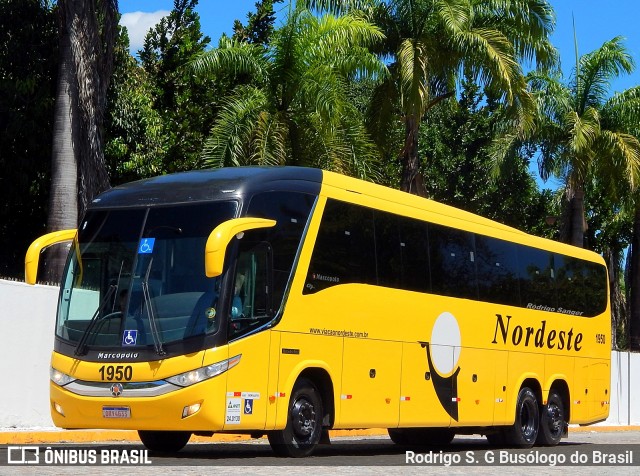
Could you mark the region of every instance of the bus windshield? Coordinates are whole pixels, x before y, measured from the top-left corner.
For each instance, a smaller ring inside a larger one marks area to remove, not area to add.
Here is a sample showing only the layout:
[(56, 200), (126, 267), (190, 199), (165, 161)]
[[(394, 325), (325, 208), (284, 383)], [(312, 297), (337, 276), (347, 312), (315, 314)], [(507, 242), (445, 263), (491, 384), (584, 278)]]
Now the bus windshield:
[(106, 348), (133, 348), (152, 345), (160, 356), (163, 352), (163, 345), (190, 337), (217, 332), (219, 325), (216, 309), (221, 277), (206, 278), (204, 263), (204, 251), (207, 237), (217, 225), (236, 216), (237, 202), (227, 201), (166, 207), (88, 211), (79, 228), (77, 242), (71, 251), (64, 276), (56, 327), (56, 335), (76, 347), (76, 355), (83, 355), (89, 347)]

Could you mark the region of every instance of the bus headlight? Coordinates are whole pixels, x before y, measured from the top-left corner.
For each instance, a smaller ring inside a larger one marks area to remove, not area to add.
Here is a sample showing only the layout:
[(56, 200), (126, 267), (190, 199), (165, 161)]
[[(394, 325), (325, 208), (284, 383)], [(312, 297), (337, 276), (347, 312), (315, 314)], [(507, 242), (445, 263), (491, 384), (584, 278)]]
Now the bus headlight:
[(50, 379), (56, 384), (60, 386), (65, 386), (76, 379), (72, 377), (51, 367), (50, 370)]
[(203, 381), (221, 374), (232, 368), (240, 362), (241, 354), (226, 360), (193, 370), (164, 379), (171, 383), (182, 387), (186, 387)]

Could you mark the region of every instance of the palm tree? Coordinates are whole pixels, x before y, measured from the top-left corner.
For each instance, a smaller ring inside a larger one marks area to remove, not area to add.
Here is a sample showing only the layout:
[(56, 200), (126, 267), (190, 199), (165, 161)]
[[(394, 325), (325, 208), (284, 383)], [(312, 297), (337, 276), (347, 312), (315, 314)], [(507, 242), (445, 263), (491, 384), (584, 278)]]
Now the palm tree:
[(634, 66), (632, 59), (623, 45), (620, 36), (606, 42), (598, 49), (581, 57), (578, 62), (568, 85), (563, 84), (558, 76), (535, 73), (530, 76), (530, 83), (536, 94), (538, 109), (538, 118), (528, 140), (540, 145), (539, 163), (542, 177), (546, 178), (552, 175), (564, 178), (567, 205), (564, 236), (564, 240), (576, 246), (584, 247), (584, 234), (586, 227), (585, 202), (585, 188), (588, 180), (597, 177), (610, 185), (625, 183), (634, 189), (640, 165), (640, 141), (627, 131), (629, 124), (640, 122), (640, 110), (637, 100), (639, 91), (635, 88), (609, 98), (610, 81), (623, 73), (630, 73)]
[[(606, 177), (606, 181), (598, 191), (602, 195), (603, 191), (615, 197), (618, 205), (614, 211), (619, 221), (623, 221), (626, 229), (616, 232), (615, 226), (610, 226), (605, 229), (603, 234), (607, 235), (616, 234), (618, 239), (630, 232), (632, 237), (624, 244), (630, 243), (628, 254), (628, 281), (626, 286), (628, 295), (627, 308), (628, 320), (627, 335), (629, 339), (628, 345), (634, 350), (640, 350), (640, 281), (640, 196), (636, 184), (636, 174), (628, 168), (630, 164), (620, 163)], [(636, 86), (613, 96), (604, 106), (601, 116), (601, 121), (607, 129), (612, 129), (629, 134), (636, 140), (640, 137), (640, 86)], [(620, 253), (619, 261), (612, 264), (610, 273), (620, 270), (622, 253)], [(621, 294), (618, 290), (619, 286), (617, 282), (612, 287), (612, 305), (614, 295)]]
[(384, 77), (387, 68), (366, 48), (383, 39), (380, 30), (356, 15), (337, 17), (331, 15), (315, 16), (307, 10), (297, 7), (291, 10), (284, 26), (275, 32), (270, 45), (253, 44), (222, 38), (218, 48), (204, 53), (192, 64), (198, 74), (229, 74), (241, 82), (223, 102), (220, 114), (212, 129), (204, 150), (205, 165), (214, 166), (254, 164), (284, 164), (317, 166), (365, 178), (376, 172), (372, 165), (377, 158), (376, 148), (366, 135), (361, 115), (348, 100), (347, 85), (356, 78), (371, 77)]
[(482, 83), (492, 96), (506, 103), (516, 129), (521, 132), (530, 126), (534, 110), (534, 103), (528, 91), (518, 59), (536, 60), (539, 67), (549, 67), (555, 63), (556, 54), (548, 39), (554, 25), (553, 11), (547, 0), (307, 0), (303, 2), (314, 8), (337, 11), (361, 9), (380, 26), (388, 39), (377, 52), (391, 62), (389, 68), (392, 73), (374, 94), (370, 124), (375, 138), (385, 138), (393, 120), (399, 118), (405, 130), (403, 147), (399, 155), (402, 168), (401, 189), (425, 196), (418, 152), (418, 132), (421, 122), (430, 109), (442, 101), (455, 95), (458, 78), (464, 70)]
[[(118, 5), (117, 0), (58, 0), (58, 9), (60, 20), (60, 58), (54, 122), (52, 160), (52, 180), (49, 204), (48, 229), (52, 231), (77, 227), (78, 219), (94, 196), (110, 186), (102, 146), (102, 130), (107, 90), (111, 74), (117, 23)], [(56, 280), (60, 270), (59, 259), (51, 258), (46, 263), (48, 279)]]

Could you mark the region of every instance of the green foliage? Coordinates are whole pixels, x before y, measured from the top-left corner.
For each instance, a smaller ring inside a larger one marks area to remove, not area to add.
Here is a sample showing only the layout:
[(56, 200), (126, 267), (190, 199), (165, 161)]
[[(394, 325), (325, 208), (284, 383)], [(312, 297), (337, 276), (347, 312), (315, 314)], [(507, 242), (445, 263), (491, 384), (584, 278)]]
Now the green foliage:
[(105, 155), (109, 167), (112, 183), (117, 184), (142, 178), (161, 174), (163, 170), (162, 160), (166, 154), (161, 117), (158, 111), (154, 109), (150, 81), (146, 72), (129, 53), (127, 30), (120, 28), (115, 51), (114, 70), (108, 100), (110, 106), (107, 112)]
[(217, 98), (226, 91), (227, 83), (214, 76), (194, 76), (186, 65), (205, 50), (210, 41), (201, 31), (199, 16), (194, 10), (198, 0), (174, 0), (174, 8), (169, 16), (162, 19), (151, 31), (145, 39), (144, 47), (140, 54), (141, 65), (146, 73), (153, 103), (152, 109), (160, 116), (162, 127), (162, 147), (165, 151), (162, 161), (162, 172), (171, 172), (197, 168), (204, 138), (217, 110)]
[(121, 32), (116, 52), (115, 69), (109, 99), (110, 104), (107, 131), (108, 139), (106, 153), (114, 184), (167, 173), (198, 168), (204, 141), (214, 116), (218, 111), (218, 99), (228, 91), (230, 84), (226, 77), (213, 75), (200, 77), (194, 76), (187, 66), (195, 57), (205, 51), (210, 40), (201, 33), (199, 15), (194, 11), (198, 0), (174, 0), (174, 9), (148, 33), (138, 63), (128, 52), (128, 38), (125, 31)]
[(553, 231), (545, 222), (545, 217), (557, 214), (553, 208), (553, 198), (548, 190), (541, 192), (528, 169), (531, 155), (524, 155), (513, 161), (496, 177), (492, 176), (489, 149), (496, 130), (495, 124), (504, 119), (505, 109), (487, 104), (485, 97), (473, 82), (467, 80), (462, 82), (461, 96), (457, 102), (452, 100), (440, 104), (432, 111), (421, 133), (421, 153), (430, 158), (423, 168), (428, 196), (434, 199), (529, 232), (541, 236), (551, 237)]
[(256, 164), (305, 165), (323, 168), (361, 177), (374, 177), (377, 173), (375, 166), (377, 153), (365, 130), (361, 114), (348, 99), (349, 85), (360, 77), (384, 77), (387, 69), (366, 48), (383, 37), (379, 30), (358, 16), (348, 15), (337, 17), (330, 15), (318, 17), (303, 9), (295, 9), (281, 28), (273, 33), (272, 41), (267, 46), (222, 38), (218, 48), (201, 54), (193, 64), (194, 71), (204, 78), (210, 75), (229, 75), (240, 83), (223, 101), (221, 111), (214, 124), (205, 147), (205, 164), (215, 166)]
[(24, 272), (24, 254), (30, 242), (45, 231), (51, 156), (51, 134), (57, 62), (57, 32), (56, 15), (50, 2), (42, 0), (23, 0), (14, 2), (0, 1), (0, 204), (0, 276), (22, 277)]
[(274, 5), (283, 2), (283, 0), (261, 0), (255, 3), (256, 13), (250, 12), (247, 15), (247, 25), (243, 25), (239, 20), (235, 20), (233, 28), (234, 32), (232, 39), (238, 41), (244, 41), (249, 43), (267, 45), (272, 37), (274, 30), (275, 16)]

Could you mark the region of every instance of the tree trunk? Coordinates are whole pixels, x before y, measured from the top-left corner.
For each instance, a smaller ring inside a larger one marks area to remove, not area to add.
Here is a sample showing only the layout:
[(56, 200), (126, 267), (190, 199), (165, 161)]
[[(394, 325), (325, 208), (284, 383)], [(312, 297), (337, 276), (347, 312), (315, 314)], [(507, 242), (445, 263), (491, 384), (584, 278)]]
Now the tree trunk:
[(630, 340), (629, 345), (632, 350), (640, 350), (640, 204), (636, 206), (634, 215), (633, 230), (630, 253), (629, 294), (629, 334)]
[[(80, 116), (78, 110), (78, 91), (74, 71), (72, 53), (69, 35), (65, 31), (64, 21), (60, 22), (59, 51), (60, 57), (56, 98), (54, 113), (51, 180), (47, 229), (50, 232), (59, 230), (76, 228), (78, 221), (78, 200), (77, 190), (78, 150), (77, 145), (80, 139)], [(58, 244), (47, 251), (43, 265), (44, 279), (50, 282), (57, 282), (60, 278), (66, 255), (66, 248)]]
[(83, 215), (89, 203), (96, 195), (109, 188), (109, 179), (103, 151), (103, 128), (107, 91), (113, 67), (113, 53), (116, 36), (116, 26), (117, 0), (60, 0), (58, 4), (66, 10), (65, 15), (75, 66), (75, 76), (78, 86), (78, 105), (82, 120), (82, 139), (79, 143), (80, 149), (78, 182), (79, 192), (78, 196), (79, 216)]
[(622, 271), (621, 266), (621, 260), (622, 252), (608, 248), (604, 250), (603, 255), (607, 264), (609, 276), (610, 298), (612, 320), (611, 325), (611, 349), (614, 350), (618, 348), (618, 336), (622, 334), (618, 332), (627, 329), (627, 322), (625, 300), (620, 284)]
[[(60, 61), (54, 123), (52, 162), (52, 178), (49, 207), (48, 230), (53, 231), (77, 227), (79, 219), (92, 199), (99, 193), (109, 188), (109, 180), (102, 147), (103, 119), (106, 106), (106, 96), (112, 70), (117, 21), (117, 0), (58, 0), (59, 21)], [(54, 248), (45, 264), (48, 281), (59, 281), (64, 260)]]
[(571, 224), (570, 239), (569, 243), (578, 247), (584, 247), (585, 220), (584, 197), (584, 190), (581, 188), (574, 192), (573, 196), (570, 200), (570, 220)]
[(401, 161), (402, 167), (401, 190), (406, 192), (425, 197), (426, 195), (426, 190), (424, 186), (424, 180), (420, 168), (420, 161), (418, 151), (418, 142), (419, 122), (417, 118), (412, 116), (405, 117), (405, 143), (402, 152)]

